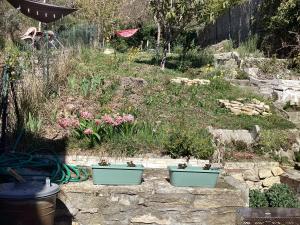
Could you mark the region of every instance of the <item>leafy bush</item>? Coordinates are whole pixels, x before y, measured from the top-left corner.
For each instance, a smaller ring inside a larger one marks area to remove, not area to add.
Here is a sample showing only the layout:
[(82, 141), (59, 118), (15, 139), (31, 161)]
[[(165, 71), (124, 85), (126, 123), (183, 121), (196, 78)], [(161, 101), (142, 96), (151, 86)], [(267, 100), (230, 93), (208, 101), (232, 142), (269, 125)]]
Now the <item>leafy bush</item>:
[(258, 43), (258, 38), (256, 35), (248, 38), (245, 42), (241, 44), (237, 50), (241, 57), (246, 57), (252, 55), (256, 57), (262, 57), (263, 55), (263, 53), (258, 50), (258, 46), (257, 41)]
[(241, 70), (237, 70), (237, 74), (235, 78), (241, 80), (245, 80), (249, 78), (249, 76), (246, 72)]
[(28, 117), (26, 121), (26, 129), (32, 133), (37, 133), (41, 130), (42, 122), (41, 118), (39, 117), (40, 116), (36, 117), (29, 112)]
[[(299, 18), (300, 8), (299, 0), (270, 0), (266, 1), (263, 1), (259, 8), (259, 14), (256, 21), (257, 29), (260, 33), (260, 44), (262, 49), (269, 54), (277, 54), (281, 56), (287, 56), (294, 57), (290, 55), (291, 49), (290, 47), (282, 48), (284, 43), (285, 46), (291, 46), (295, 44), (296, 40), (290, 32), (298, 32), (300, 29), (300, 22)], [(299, 51), (294, 53), (294, 55), (298, 55)]]
[(173, 158), (178, 158), (183, 157), (187, 158), (187, 162), (193, 155), (195, 158), (202, 159), (207, 159), (213, 154), (214, 150), (211, 139), (211, 137), (207, 130), (202, 129), (197, 132), (193, 134), (189, 134), (189, 133), (183, 131), (179, 131), (173, 132), (170, 134), (168, 142), (165, 145), (165, 149), (167, 150), (167, 154), (171, 156)]
[(266, 197), (269, 203), (269, 206), (272, 207), (294, 208), (296, 208), (300, 207), (299, 201), (295, 195), (286, 184), (274, 184), (270, 189), (265, 192)]
[(249, 196), (250, 200), (249, 198), (250, 204), (249, 202), (250, 206), (250, 207), (255, 208), (259, 208), (268, 207), (269, 205), (266, 197), (264, 193), (258, 190), (250, 190)]
[(291, 132), (284, 130), (263, 130), (260, 137), (259, 146), (263, 153), (272, 152), (277, 151), (281, 149), (287, 150), (290, 149), (295, 142), (296, 141), (296, 137)]
[(272, 207), (293, 208), (300, 208), (300, 203), (296, 196), (286, 184), (274, 184), (270, 189), (264, 192), (260, 192), (259, 190), (250, 190), (249, 196), (250, 200), (250, 207)]

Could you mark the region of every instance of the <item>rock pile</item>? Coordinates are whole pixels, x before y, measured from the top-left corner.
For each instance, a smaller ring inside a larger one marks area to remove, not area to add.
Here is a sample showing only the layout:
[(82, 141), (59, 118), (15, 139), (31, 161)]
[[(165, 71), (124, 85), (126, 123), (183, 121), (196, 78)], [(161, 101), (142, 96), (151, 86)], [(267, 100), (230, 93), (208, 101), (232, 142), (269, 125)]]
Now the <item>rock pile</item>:
[(238, 180), (246, 183), (250, 190), (251, 189), (257, 189), (261, 190), (270, 188), (273, 184), (280, 183), (280, 176), (284, 174), (285, 172), (279, 167), (274, 167), (270, 169), (262, 169), (256, 170), (252, 169), (250, 170), (246, 170), (245, 172), (232, 175), (232, 177)]
[(178, 84), (182, 84), (190, 86), (195, 85), (208, 85), (210, 84), (210, 80), (202, 79), (191, 79), (179, 77), (178, 77), (174, 79), (171, 79), (170, 81), (171, 83)]
[(223, 53), (220, 53), (212, 55), (214, 56), (214, 63), (216, 67), (221, 67), (229, 69), (235, 69), (240, 68), (242, 61), (240, 58), (240, 57), (239, 53), (235, 52), (227, 52)]
[(245, 102), (245, 99), (239, 99), (236, 101), (224, 100), (220, 99), (219, 102), (222, 108), (223, 107), (224, 107), (230, 110), (233, 114), (238, 115), (239, 115), (243, 114), (252, 116), (253, 115), (261, 115), (266, 116), (271, 114), (270, 110), (270, 106), (256, 99), (253, 99), (249, 102)]

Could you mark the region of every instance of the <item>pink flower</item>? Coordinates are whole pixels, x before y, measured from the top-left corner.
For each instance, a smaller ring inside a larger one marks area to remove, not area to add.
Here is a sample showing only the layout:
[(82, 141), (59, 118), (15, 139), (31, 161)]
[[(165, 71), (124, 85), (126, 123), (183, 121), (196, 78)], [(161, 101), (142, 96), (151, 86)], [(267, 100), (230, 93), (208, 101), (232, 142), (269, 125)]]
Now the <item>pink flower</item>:
[(75, 128), (79, 127), (80, 125), (80, 123), (78, 119), (73, 119), (71, 122), (71, 126)]
[(93, 119), (93, 117), (92, 113), (85, 111), (83, 112), (81, 112), (80, 115), (81, 117), (88, 120)]
[(102, 116), (102, 120), (104, 123), (113, 125), (114, 124), (114, 120), (110, 115), (104, 114), (106, 115)]
[(70, 127), (71, 125), (71, 120), (68, 118), (62, 118), (58, 120), (58, 124), (64, 129), (66, 129)]
[(113, 124), (114, 126), (118, 126), (122, 124), (124, 121), (123, 122), (123, 117), (118, 115), (114, 118), (114, 123)]
[(133, 115), (129, 114), (125, 115), (123, 115), (123, 121), (125, 122), (129, 122), (130, 123), (134, 122), (134, 118), (135, 119)]
[(95, 124), (98, 126), (103, 122), (99, 119), (95, 119)]
[(93, 130), (90, 128), (88, 128), (84, 130), (84, 134), (89, 135), (93, 134)]

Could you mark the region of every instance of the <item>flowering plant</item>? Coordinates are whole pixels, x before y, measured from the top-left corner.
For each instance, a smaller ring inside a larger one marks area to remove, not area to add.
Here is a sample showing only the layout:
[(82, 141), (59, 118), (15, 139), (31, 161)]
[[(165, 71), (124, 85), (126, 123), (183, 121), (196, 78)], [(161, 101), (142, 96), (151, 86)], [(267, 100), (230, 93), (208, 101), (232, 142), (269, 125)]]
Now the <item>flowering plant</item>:
[(96, 143), (100, 143), (105, 140), (110, 139), (115, 135), (128, 135), (132, 134), (134, 130), (135, 120), (134, 116), (130, 114), (122, 114), (124, 115), (116, 114), (110, 115), (106, 114), (99, 117), (95, 117), (92, 113), (86, 111), (82, 111), (76, 119), (72, 118), (63, 118), (59, 119), (58, 124), (64, 129), (70, 130), (71, 132), (76, 138), (81, 139), (87, 138), (91, 147)]

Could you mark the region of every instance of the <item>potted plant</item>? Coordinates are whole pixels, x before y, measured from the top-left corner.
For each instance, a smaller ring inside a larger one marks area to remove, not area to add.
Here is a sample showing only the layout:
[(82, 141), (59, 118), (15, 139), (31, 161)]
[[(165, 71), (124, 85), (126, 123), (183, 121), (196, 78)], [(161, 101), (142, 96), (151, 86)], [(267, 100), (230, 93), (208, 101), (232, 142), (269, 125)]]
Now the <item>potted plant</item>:
[(93, 165), (92, 167), (93, 179), (93, 183), (96, 185), (137, 185), (141, 184), (142, 180), (142, 177), (144, 169), (143, 165), (137, 165), (132, 162), (127, 162), (127, 164), (111, 164), (106, 161), (107, 160), (103, 160), (97, 165)]
[(202, 167), (191, 166), (188, 164), (191, 157), (194, 156), (197, 158), (206, 158), (210, 156), (213, 152), (213, 146), (209, 144), (210, 142), (205, 132), (201, 132), (202, 136), (198, 136), (198, 140), (195, 140), (195, 138), (185, 134), (181, 132), (177, 132), (170, 135), (169, 143), (165, 146), (169, 155), (173, 158), (180, 158), (178, 157), (186, 158), (186, 163), (180, 164), (177, 166), (168, 166), (170, 182), (173, 186), (182, 187), (205, 187), (212, 188), (216, 186), (220, 170), (211, 168), (210, 163)]

